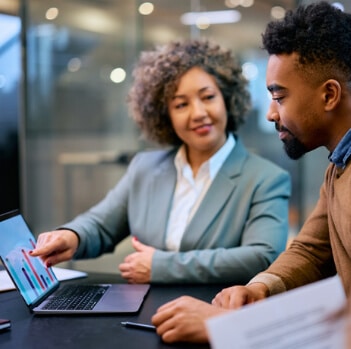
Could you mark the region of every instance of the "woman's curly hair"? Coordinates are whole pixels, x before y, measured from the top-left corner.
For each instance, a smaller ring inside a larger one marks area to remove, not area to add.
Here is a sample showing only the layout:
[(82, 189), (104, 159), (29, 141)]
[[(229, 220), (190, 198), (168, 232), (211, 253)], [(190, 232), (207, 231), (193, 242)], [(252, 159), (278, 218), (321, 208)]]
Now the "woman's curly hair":
[[(298, 53), (299, 67), (305, 70), (305, 72), (314, 72), (313, 76), (317, 79), (325, 79), (334, 78), (343, 81), (351, 81), (351, 15), (343, 12), (334, 6), (324, 1), (312, 4), (305, 6), (300, 6), (295, 10), (288, 11), (284, 19), (270, 22), (267, 26), (265, 31), (262, 35), (263, 48), (270, 54), (287, 54)], [(306, 74), (307, 79), (311, 78), (311, 74)]]
[(142, 52), (139, 60), (133, 71), (133, 83), (127, 98), (132, 117), (141, 128), (146, 138), (162, 145), (179, 145), (183, 143), (175, 132), (168, 113), (168, 103), (173, 96), (183, 74), (193, 67), (199, 67), (214, 77), (224, 98), (227, 112), (227, 132), (235, 132), (245, 120), (246, 114), (250, 106), (250, 95), (247, 89), (247, 82), (243, 76), (241, 68), (229, 50), (222, 49), (219, 45), (212, 43), (206, 40), (174, 41), (166, 45), (157, 47), (155, 50)]

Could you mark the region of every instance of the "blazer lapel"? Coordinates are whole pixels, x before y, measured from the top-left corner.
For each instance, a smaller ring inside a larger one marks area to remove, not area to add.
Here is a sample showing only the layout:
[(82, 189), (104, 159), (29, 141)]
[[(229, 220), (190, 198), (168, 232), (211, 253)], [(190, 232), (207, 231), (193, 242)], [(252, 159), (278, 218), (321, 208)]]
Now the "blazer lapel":
[[(158, 227), (156, 228), (152, 228), (153, 231), (158, 232), (160, 231), (160, 226), (162, 231), (166, 232), (167, 224), (176, 182), (176, 171), (174, 165), (174, 155), (168, 157), (166, 161), (162, 162), (152, 178), (150, 182), (150, 192), (153, 193), (151, 201), (147, 203), (149, 212), (148, 217), (153, 220), (147, 223), (147, 227)], [(156, 234), (154, 237), (155, 246), (164, 246), (165, 234)]]
[(186, 229), (181, 243), (180, 250), (188, 250), (197, 247), (199, 241), (206, 232), (209, 226), (215, 218), (218, 213), (226, 203), (228, 199), (237, 186), (237, 182), (240, 177), (245, 160), (247, 156), (247, 151), (239, 139), (237, 137), (235, 146), (217, 174), (203, 200), (193, 218), (188, 225)]

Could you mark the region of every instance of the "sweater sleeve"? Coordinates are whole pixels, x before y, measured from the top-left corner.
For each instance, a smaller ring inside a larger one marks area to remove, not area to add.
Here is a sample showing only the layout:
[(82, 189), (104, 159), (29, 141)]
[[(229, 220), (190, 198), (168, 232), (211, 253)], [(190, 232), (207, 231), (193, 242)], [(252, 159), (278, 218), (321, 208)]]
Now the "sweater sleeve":
[(283, 289), (281, 283), (283, 283), (285, 289), (288, 290), (298, 287), (335, 275), (336, 271), (333, 258), (328, 225), (327, 204), (327, 194), (326, 196), (327, 181), (325, 181), (321, 187), (320, 192), (320, 197), (317, 204), (296, 238), (292, 242), (287, 250), (279, 256), (275, 262), (265, 271), (265, 274), (257, 276), (252, 282), (264, 282), (268, 287), (272, 294)]

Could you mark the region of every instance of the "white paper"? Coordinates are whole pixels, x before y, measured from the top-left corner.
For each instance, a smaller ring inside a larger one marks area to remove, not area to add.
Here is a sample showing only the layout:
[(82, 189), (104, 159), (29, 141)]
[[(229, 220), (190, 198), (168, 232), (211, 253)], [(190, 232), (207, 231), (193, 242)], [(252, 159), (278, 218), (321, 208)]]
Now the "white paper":
[[(88, 276), (86, 272), (56, 267), (52, 267), (53, 271), (59, 281), (67, 280), (72, 279), (84, 277)], [(1, 270), (0, 273), (0, 292), (5, 291), (12, 290), (16, 289), (14, 284), (11, 279), (6, 270)]]
[(3, 291), (7, 291), (15, 289), (15, 287), (12, 281), (7, 272), (8, 271), (2, 270), (0, 272), (0, 292)]
[(345, 316), (332, 317), (345, 306), (346, 298), (340, 279), (336, 276), (274, 296), (231, 312), (209, 319), (206, 324), (209, 333), (211, 348), (216, 349), (320, 349), (345, 349), (346, 320)]

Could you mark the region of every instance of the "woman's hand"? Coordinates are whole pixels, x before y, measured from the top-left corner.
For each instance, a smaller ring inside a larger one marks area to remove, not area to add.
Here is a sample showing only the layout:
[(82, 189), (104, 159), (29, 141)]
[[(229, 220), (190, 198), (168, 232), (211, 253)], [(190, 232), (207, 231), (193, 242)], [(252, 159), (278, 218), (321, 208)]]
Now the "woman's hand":
[(58, 230), (54, 231), (41, 233), (38, 237), (36, 248), (30, 251), (30, 255), (34, 257), (41, 257), (41, 258), (46, 266), (49, 267), (58, 263), (69, 260), (72, 258), (78, 247), (79, 243), (79, 239), (78, 235), (73, 232), (69, 230)]
[(132, 239), (132, 245), (136, 252), (132, 253), (125, 258), (123, 263), (119, 264), (119, 269), (122, 277), (126, 279), (130, 283), (149, 283), (151, 279), (151, 274), (152, 258), (156, 248), (144, 244), (140, 242), (134, 237)]

